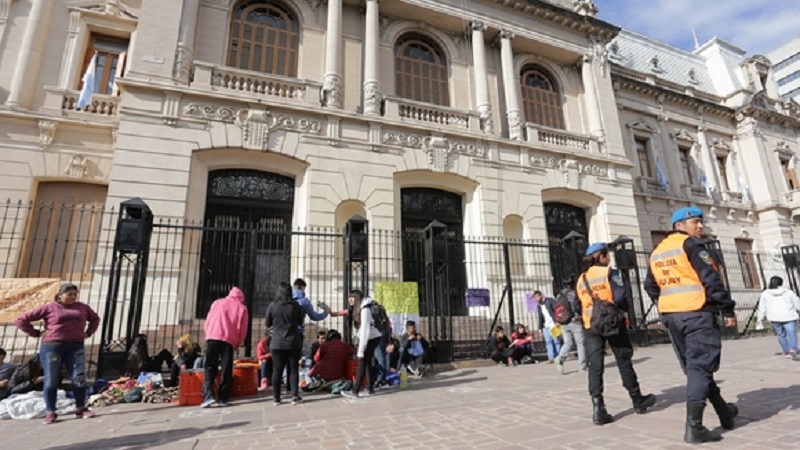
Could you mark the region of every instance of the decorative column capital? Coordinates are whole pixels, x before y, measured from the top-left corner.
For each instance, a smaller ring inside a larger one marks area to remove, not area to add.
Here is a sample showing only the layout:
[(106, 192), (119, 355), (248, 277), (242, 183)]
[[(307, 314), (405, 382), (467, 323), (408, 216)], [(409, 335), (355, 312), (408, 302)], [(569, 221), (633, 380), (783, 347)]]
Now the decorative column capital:
[(500, 38), (503, 39), (512, 40), (515, 36), (516, 35), (512, 32), (508, 30), (501, 30), (500, 34)]
[(470, 25), (471, 26), (471, 30), (474, 31), (485, 32), (488, 28), (486, 24), (482, 22), (478, 21), (472, 21)]

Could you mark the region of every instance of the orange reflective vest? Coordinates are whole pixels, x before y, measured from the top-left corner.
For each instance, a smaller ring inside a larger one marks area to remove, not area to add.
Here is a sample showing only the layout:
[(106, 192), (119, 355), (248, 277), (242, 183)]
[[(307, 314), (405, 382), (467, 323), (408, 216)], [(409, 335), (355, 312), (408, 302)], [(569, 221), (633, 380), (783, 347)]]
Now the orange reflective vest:
[(609, 272), (610, 268), (607, 266), (591, 266), (585, 273), (578, 277), (575, 289), (582, 305), (582, 314), (583, 324), (586, 329), (591, 329), (591, 319), (593, 303), (592, 296), (588, 291), (584, 282), (584, 275), (595, 297), (608, 302), (613, 303), (613, 293), (611, 285), (609, 281)]
[(658, 302), (658, 308), (660, 312), (665, 313), (698, 311), (702, 309), (706, 302), (706, 296), (705, 289), (697, 273), (693, 267), (684, 249), (684, 243), (690, 236), (680, 233), (674, 233), (665, 238), (656, 248), (651, 255), (649, 265), (654, 278), (660, 288), (660, 294)]

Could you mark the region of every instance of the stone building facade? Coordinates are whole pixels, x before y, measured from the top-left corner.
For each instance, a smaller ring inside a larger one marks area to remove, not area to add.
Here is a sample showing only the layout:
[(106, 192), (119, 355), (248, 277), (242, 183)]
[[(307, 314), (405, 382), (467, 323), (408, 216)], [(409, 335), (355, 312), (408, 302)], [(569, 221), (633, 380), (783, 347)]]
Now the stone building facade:
[[(707, 211), (711, 231), (725, 247), (765, 252), (795, 242), (800, 201), (795, 167), (800, 117), (797, 103), (778, 101), (769, 61), (715, 39), (690, 54), (597, 19), (592, 1), (494, 0), (327, 0), (0, 0), (0, 121), (0, 193), (14, 201), (116, 204), (131, 197), (143, 197), (157, 216), (229, 226), (341, 228), (354, 214), (368, 218), (371, 229), (413, 231), (436, 219), (457, 235), (558, 242), (572, 227), (587, 235), (590, 241), (607, 241), (624, 234), (648, 249), (669, 228), (668, 211), (692, 203)], [(88, 107), (78, 107), (84, 72), (94, 63), (96, 90)], [(24, 250), (9, 243), (3, 257), (7, 267), (22, 267)], [(534, 285), (547, 286), (549, 274), (536, 271)], [(28, 226), (26, 233), (53, 233)], [(177, 272), (198, 270), (184, 263)], [(164, 293), (173, 300), (187, 294)]]

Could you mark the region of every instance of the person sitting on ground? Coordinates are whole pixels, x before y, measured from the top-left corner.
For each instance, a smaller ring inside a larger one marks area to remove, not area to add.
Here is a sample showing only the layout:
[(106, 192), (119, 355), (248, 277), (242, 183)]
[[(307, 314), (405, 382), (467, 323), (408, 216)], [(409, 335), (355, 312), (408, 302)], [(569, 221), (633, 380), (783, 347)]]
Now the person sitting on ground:
[(16, 370), (18, 366), (15, 364), (5, 361), (7, 354), (4, 349), (0, 348), (0, 400), (6, 398), (9, 394), (9, 383), (11, 378), (13, 374)]
[(308, 374), (312, 379), (312, 383), (308, 386), (309, 390), (324, 388), (328, 384), (346, 377), (347, 361), (351, 359), (355, 352), (353, 348), (341, 340), (342, 336), (337, 330), (331, 329), (327, 334), (325, 343), (319, 347), (319, 351), (314, 355), (315, 365)]
[(170, 365), (170, 383), (173, 388), (179, 386), (180, 375), (181, 371), (192, 369), (201, 352), (200, 346), (193, 341), (189, 333), (182, 335), (176, 342), (177, 348), (177, 356)]
[(386, 351), (388, 356), (389, 373), (394, 373), (398, 372), (400, 365), (400, 357), (401, 349), (400, 342), (396, 338), (392, 337), (386, 347)]
[(520, 363), (529, 360), (532, 355), (532, 343), (533, 339), (531, 334), (529, 334), (525, 325), (520, 323), (521, 324), (516, 324), (514, 330), (511, 335), (511, 347), (517, 349), (516, 354), (519, 358)]
[(155, 357), (150, 357), (148, 350), (147, 336), (143, 334), (139, 334), (134, 337), (133, 342), (129, 351), (125, 367), (125, 376), (136, 378), (142, 372), (152, 372), (161, 373), (163, 367), (166, 363), (167, 369), (172, 367), (174, 360), (173, 356), (168, 350), (162, 349)]
[(257, 359), (260, 365), (260, 370), (259, 374), (260, 378), (260, 385), (259, 390), (265, 390), (269, 386), (269, 382), (272, 378), (272, 368), (273, 364), (271, 354), (269, 348), (269, 332), (267, 332), (265, 337), (260, 340), (257, 345)]
[(422, 377), (427, 369), (427, 367), (424, 363), (425, 357), (429, 350), (429, 344), (422, 334), (417, 331), (416, 324), (413, 320), (406, 321), (406, 330), (400, 339), (401, 364), (405, 365), (410, 373), (417, 376)]
[(504, 364), (510, 367), (514, 365), (514, 349), (510, 347), (510, 342), (504, 331), (503, 326), (496, 326), (493, 334), (489, 341), (488, 345), (491, 359), (499, 364), (503, 365)]
[(36, 355), (25, 363), (18, 367), (12, 374), (8, 384), (8, 396), (20, 394), (24, 394), (29, 392), (36, 391), (43, 392), (45, 377), (39, 354)]
[(321, 346), (325, 344), (327, 337), (328, 332), (324, 330), (317, 331), (316, 340), (311, 346), (310, 351), (310, 367), (308, 368), (313, 368), (316, 361), (315, 358)]

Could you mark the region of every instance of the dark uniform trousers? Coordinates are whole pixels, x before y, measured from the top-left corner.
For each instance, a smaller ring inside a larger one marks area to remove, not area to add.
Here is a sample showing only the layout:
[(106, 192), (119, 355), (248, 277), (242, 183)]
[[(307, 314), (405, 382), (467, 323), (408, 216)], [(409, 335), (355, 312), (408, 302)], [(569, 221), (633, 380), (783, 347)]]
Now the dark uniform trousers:
[(639, 390), (638, 378), (631, 361), (633, 350), (624, 322), (620, 327), (619, 335), (605, 338), (595, 333), (590, 329), (584, 329), (584, 341), (588, 365), (589, 392), (592, 397), (602, 396), (603, 392), (603, 386), (605, 343), (608, 342), (614, 355), (623, 385), (629, 393)]
[(687, 403), (705, 403), (707, 398), (716, 396), (720, 392), (713, 378), (713, 373), (719, 369), (721, 357), (721, 331), (717, 325), (716, 317), (713, 313), (705, 311), (664, 313), (663, 322), (668, 329), (678, 357), (687, 376)]

